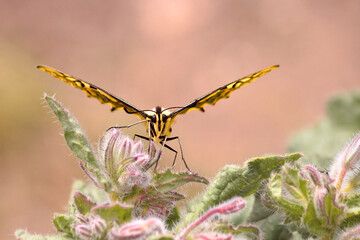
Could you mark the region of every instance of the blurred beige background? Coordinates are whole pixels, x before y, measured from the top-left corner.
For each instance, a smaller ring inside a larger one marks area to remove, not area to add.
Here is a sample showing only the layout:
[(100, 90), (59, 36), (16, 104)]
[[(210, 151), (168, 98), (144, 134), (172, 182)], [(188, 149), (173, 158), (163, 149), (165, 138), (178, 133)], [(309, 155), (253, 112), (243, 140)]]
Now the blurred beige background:
[[(239, 164), (248, 158), (270, 153), (284, 153), (287, 140), (297, 130), (318, 120), (324, 113), (324, 103), (332, 94), (360, 87), (360, 1), (315, 1), (311, 0), (247, 1), (231, 0), (217, 1), (193, 0), (171, 1), (128, 1), (110, 0), (106, 1), (72, 0), (55, 1), (41, 0), (26, 1), (12, 0), (0, 0), (0, 165), (0, 239), (12, 239), (15, 228), (26, 228), (33, 233), (54, 233), (51, 221), (54, 212), (64, 212), (73, 179), (86, 179), (61, 135), (60, 125), (42, 99), (43, 92), (53, 95), (74, 113), (94, 144), (109, 126), (131, 124), (139, 119), (120, 111), (110, 112), (110, 106), (99, 104), (96, 100), (86, 98), (85, 94), (36, 69), (37, 64), (48, 65), (93, 83), (143, 109), (148, 109), (158, 105), (166, 107), (183, 105), (212, 90), (238, 78), (275, 64), (281, 67), (231, 95), (230, 99), (220, 101), (215, 107), (207, 105), (206, 112), (192, 111), (178, 118), (172, 135), (181, 137), (186, 159), (192, 170), (210, 178), (226, 163)], [(161, 160), (161, 167), (171, 165), (173, 154), (169, 153)], [(128, 130), (127, 134), (144, 133), (144, 128), (140, 126)], [(196, 192), (204, 188), (195, 184), (183, 191)], [(185, 169), (179, 160), (175, 169)], [(171, 146), (178, 148), (175, 141)]]

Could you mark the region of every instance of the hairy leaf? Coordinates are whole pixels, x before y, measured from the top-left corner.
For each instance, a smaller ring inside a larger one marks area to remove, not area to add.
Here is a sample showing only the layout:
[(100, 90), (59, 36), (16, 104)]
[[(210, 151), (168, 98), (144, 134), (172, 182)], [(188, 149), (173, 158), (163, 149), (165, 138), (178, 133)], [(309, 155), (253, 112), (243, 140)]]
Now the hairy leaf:
[(204, 194), (199, 201), (189, 207), (189, 212), (184, 218), (184, 224), (188, 224), (193, 221), (204, 212), (213, 206), (214, 206), (235, 196), (246, 197), (256, 192), (263, 181), (269, 178), (271, 173), (278, 170), (282, 165), (288, 162), (293, 162), (299, 159), (303, 155), (299, 153), (294, 153), (283, 156), (272, 156), (255, 158), (251, 159), (245, 163), (244, 167), (240, 167), (235, 165), (227, 165), (218, 173), (214, 180), (209, 186)]

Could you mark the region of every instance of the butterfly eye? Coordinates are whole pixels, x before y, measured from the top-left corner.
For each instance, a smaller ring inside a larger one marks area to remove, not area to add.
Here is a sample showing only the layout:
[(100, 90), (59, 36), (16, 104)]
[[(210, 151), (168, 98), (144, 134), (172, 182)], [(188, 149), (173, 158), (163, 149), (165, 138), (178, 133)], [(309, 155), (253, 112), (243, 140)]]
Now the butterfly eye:
[(150, 118), (152, 123), (153, 121), (155, 124), (156, 120), (156, 116), (154, 115), (153, 114)]
[(166, 121), (168, 117), (167, 115), (163, 114), (162, 115), (162, 121), (165, 122), (166, 122)]

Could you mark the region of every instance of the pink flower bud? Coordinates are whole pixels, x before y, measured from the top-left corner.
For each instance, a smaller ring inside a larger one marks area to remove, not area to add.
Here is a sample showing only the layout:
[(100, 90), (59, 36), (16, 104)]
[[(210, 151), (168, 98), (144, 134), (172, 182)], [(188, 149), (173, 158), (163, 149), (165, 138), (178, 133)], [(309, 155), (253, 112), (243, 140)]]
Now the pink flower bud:
[(150, 157), (148, 156), (150, 155), (144, 154), (139, 154), (134, 157), (134, 161), (133, 165), (134, 165), (140, 169), (142, 169), (146, 168), (151, 161)]
[(324, 185), (322, 178), (322, 176), (320, 172), (314, 167), (309, 165), (305, 165), (307, 166), (302, 167), (309, 172), (313, 180), (316, 185), (316, 186), (321, 187), (325, 186)]
[(127, 137), (120, 139), (120, 141), (115, 143), (117, 145), (115, 149), (116, 149), (116, 151), (114, 155), (115, 158), (120, 159), (125, 159), (130, 157), (132, 152), (132, 145), (133, 143), (131, 139)]
[(244, 200), (240, 197), (234, 199), (224, 203), (218, 206), (211, 209), (202, 216), (196, 220), (191, 224), (180, 234), (180, 239), (185, 238), (187, 234), (206, 220), (216, 214), (229, 214), (234, 213), (244, 208), (246, 204), (245, 200)]
[(337, 190), (345, 193), (355, 188), (359, 183), (360, 177), (359, 179), (360, 173), (360, 134), (358, 134), (352, 140), (349, 145), (344, 148), (341, 152), (337, 154), (332, 165), (330, 169), (329, 176), (335, 180), (334, 184)]
[(345, 230), (345, 232), (344, 233), (340, 235), (338, 239), (341, 240), (354, 240), (359, 238), (356, 238), (360, 236), (360, 225), (357, 225), (356, 227), (349, 229)]
[(317, 216), (321, 216), (327, 219), (328, 223), (329, 221), (329, 216), (327, 215), (325, 207), (326, 207), (325, 199), (328, 194), (329, 194), (327, 189), (325, 188), (317, 188), (315, 191), (314, 197), (315, 197), (314, 201), (315, 209)]
[(245, 207), (246, 202), (241, 198), (237, 198), (229, 202), (228, 202), (219, 206), (216, 208), (213, 209), (216, 210), (217, 208), (218, 213), (224, 214), (228, 214), (233, 213), (239, 211)]
[(198, 234), (194, 236), (194, 239), (199, 240), (228, 240), (232, 239), (232, 234), (230, 233), (226, 235), (225, 234), (213, 233), (201, 233), (203, 234)]
[(105, 156), (105, 153), (110, 141), (114, 135), (121, 137), (122, 134), (121, 133), (120, 129), (114, 128), (112, 128), (109, 130), (100, 138), (98, 146), (98, 152), (104, 160)]
[(139, 141), (137, 142), (133, 142), (131, 151), (131, 155), (134, 156), (135, 156), (142, 153), (144, 151), (143, 144), (143, 143)]
[(118, 192), (127, 191), (128, 187), (137, 184), (142, 186), (147, 185), (150, 180), (150, 178), (146, 172), (148, 166), (151, 161), (149, 155), (143, 152), (144, 148), (142, 142), (136, 142), (122, 135), (120, 130), (116, 128), (111, 128), (101, 139), (99, 145), (99, 155), (103, 165), (106, 170), (108, 175), (115, 181), (119, 181), (121, 188)]
[(116, 228), (112, 228), (109, 233), (111, 239), (145, 239), (149, 236), (153, 235), (154, 234), (164, 234), (165, 230), (164, 223), (160, 220), (156, 218), (148, 218), (150, 219), (142, 220), (143, 219), (136, 220), (124, 225), (117, 229)]
[(80, 224), (74, 224), (73, 226), (77, 235), (78, 235), (81, 240), (90, 240), (91, 238), (92, 232), (89, 226), (86, 224), (78, 223)]
[(107, 227), (106, 223), (103, 219), (96, 215), (92, 215), (90, 219), (90, 227), (92, 231), (92, 232), (96, 237), (100, 238), (105, 232)]
[(84, 223), (88, 223), (89, 221), (89, 219), (82, 214), (81, 215), (80, 213), (76, 215), (76, 218), (79, 222)]
[(124, 186), (131, 187), (135, 185), (143, 186), (147, 186), (149, 183), (151, 179), (149, 174), (145, 172), (144, 172), (138, 168), (133, 166), (134, 165), (130, 165), (123, 174), (123, 176), (119, 179), (119, 183)]

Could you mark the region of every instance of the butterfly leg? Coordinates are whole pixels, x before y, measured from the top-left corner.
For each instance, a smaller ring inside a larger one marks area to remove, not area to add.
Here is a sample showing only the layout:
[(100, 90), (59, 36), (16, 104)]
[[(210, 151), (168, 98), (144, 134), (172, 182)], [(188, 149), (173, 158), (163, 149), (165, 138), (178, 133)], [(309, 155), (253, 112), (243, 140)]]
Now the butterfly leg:
[(136, 137), (149, 141), (149, 144), (148, 153), (151, 157), (152, 153), (151, 151), (152, 151), (151, 145), (152, 143), (152, 139), (149, 138), (141, 135), (135, 134), (134, 133), (134, 137), (133, 139), (134, 141)]
[[(167, 136), (166, 136), (162, 143), (162, 145), (160, 151), (161, 153), (162, 151), (165, 145), (166, 147), (167, 145), (165, 143), (167, 139)], [(156, 170), (158, 163), (160, 159), (161, 158), (158, 158), (155, 164), (155, 166), (154, 170)]]
[(148, 120), (142, 120), (137, 122), (136, 122), (132, 124), (125, 126), (113, 126), (107, 129), (107, 131), (112, 130), (110, 129), (114, 129), (117, 128), (115, 129), (127, 128), (131, 127), (140, 123), (142, 123)]
[[(193, 173), (188, 166), (184, 158), (181, 142), (179, 137), (177, 135), (176, 137), (172, 137), (167, 139), (169, 141), (177, 139), (180, 147), (181, 156), (185, 166), (189, 172)], [(174, 152), (175, 152), (175, 157), (173, 163), (172, 167), (173, 166), (175, 165), (175, 164), (177, 153), (178, 152), (169, 146), (165, 144), (164, 146), (170, 150)]]

